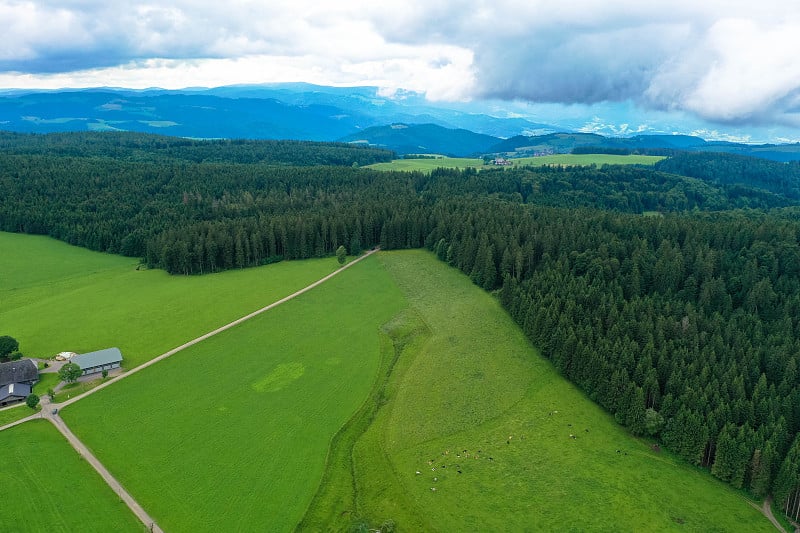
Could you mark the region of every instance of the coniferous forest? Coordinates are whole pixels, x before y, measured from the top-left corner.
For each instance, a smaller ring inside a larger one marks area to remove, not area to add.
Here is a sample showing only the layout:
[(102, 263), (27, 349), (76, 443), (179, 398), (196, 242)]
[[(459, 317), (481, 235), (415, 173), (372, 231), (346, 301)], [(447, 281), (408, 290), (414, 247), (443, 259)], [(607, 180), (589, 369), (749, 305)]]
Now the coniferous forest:
[(530, 339), (556, 367), (635, 434), (648, 436), (724, 481), (759, 496), (774, 495), (776, 506), (795, 517), (800, 496), (800, 239), (799, 180), (794, 166), (715, 154), (677, 154), (655, 167), (516, 168), (504, 170), (437, 170), (431, 173), (380, 172), (360, 167), (393, 157), (389, 152), (346, 145), (273, 141), (193, 141), (137, 134), (82, 134), (36, 136), (3, 134), (0, 139), (0, 230), (48, 235), (87, 248), (142, 258), (143, 263), (177, 274), (200, 274), (291, 259), (332, 255), (341, 244), (354, 254), (379, 244), (384, 249), (426, 247), (497, 297)]

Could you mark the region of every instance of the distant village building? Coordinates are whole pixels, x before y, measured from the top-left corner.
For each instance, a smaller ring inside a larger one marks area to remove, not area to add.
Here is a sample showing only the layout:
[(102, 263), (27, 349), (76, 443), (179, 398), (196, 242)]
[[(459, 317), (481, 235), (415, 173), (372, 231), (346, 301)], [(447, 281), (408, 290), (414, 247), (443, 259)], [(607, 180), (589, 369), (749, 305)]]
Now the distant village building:
[(508, 166), (513, 164), (510, 160), (503, 158), (495, 158), (492, 162), (492, 164), (500, 166)]
[(2, 407), (23, 401), (24, 401), (31, 392), (31, 386), (23, 383), (12, 383), (7, 385), (0, 387), (0, 407)]
[(83, 375), (98, 373), (104, 370), (110, 370), (121, 367), (122, 355), (118, 348), (114, 347), (89, 353), (77, 355), (71, 358), (70, 362), (77, 364), (80, 368)]

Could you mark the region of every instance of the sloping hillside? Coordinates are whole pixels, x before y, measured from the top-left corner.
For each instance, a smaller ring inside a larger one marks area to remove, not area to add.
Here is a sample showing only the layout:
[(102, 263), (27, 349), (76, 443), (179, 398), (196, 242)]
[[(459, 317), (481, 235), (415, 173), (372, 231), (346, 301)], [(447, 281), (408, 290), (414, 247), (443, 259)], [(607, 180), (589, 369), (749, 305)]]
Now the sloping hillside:
[(368, 128), (361, 132), (344, 137), (340, 140), (344, 142), (358, 142), (392, 150), (400, 154), (422, 153), (427, 154), (433, 153), (461, 157), (484, 153), (492, 146), (499, 142), (499, 138), (475, 133), (471, 131), (462, 129), (450, 129), (432, 124), (421, 124), (413, 125), (396, 123), (391, 125)]

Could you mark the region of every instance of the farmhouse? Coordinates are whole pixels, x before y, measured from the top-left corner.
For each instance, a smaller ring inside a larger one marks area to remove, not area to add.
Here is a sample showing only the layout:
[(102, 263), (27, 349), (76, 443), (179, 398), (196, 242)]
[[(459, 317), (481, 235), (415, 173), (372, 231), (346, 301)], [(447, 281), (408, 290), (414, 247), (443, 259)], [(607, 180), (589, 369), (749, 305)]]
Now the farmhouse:
[(121, 367), (122, 355), (118, 348), (115, 347), (79, 355), (71, 357), (71, 362), (77, 364), (81, 369), (82, 375), (86, 375), (101, 372), (104, 370), (110, 370)]
[(10, 405), (17, 402), (24, 401), (31, 392), (31, 386), (23, 383), (12, 383), (7, 385), (0, 387), (0, 407)]
[(4, 387), (11, 384), (23, 384), (31, 386), (37, 382), (39, 378), (37, 365), (32, 359), (24, 359), (0, 364), (0, 387)]

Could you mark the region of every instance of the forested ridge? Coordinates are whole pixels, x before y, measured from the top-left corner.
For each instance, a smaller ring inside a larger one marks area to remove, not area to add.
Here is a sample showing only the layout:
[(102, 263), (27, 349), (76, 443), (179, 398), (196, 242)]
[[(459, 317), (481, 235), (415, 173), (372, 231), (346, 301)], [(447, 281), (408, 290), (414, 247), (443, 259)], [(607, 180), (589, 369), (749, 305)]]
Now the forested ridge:
[(105, 157), (138, 162), (147, 161), (163, 163), (173, 160), (194, 162), (239, 163), (243, 164), (264, 163), (298, 166), (329, 165), (358, 166), (390, 161), (394, 154), (386, 150), (352, 144), (286, 140), (215, 139), (201, 140), (128, 132), (76, 132), (41, 135), (0, 131), (0, 150), (5, 154), (45, 154), (53, 156), (92, 157)]
[[(289, 259), (330, 255), (343, 243), (351, 253), (376, 245), (391, 248), (427, 247), (487, 290), (494, 290), (515, 321), (556, 367), (635, 434), (647, 435), (723, 480), (762, 496), (770, 493), (794, 517), (800, 497), (800, 337), (800, 224), (792, 168), (764, 177), (737, 159), (740, 177), (694, 172), (694, 179), (663, 171), (690, 165), (681, 159), (655, 170), (635, 167), (534, 168), (482, 171), (437, 170), (428, 175), (357, 168), (330, 155), (307, 156), (314, 144), (283, 145), (287, 159), (327, 158), (328, 166), (285, 166), (286, 162), (235, 154), (236, 144), (170, 141), (162, 151), (155, 136), (138, 147), (102, 138), (82, 156), (80, 143), (95, 144), (94, 137), (67, 139), (68, 151), (51, 147), (60, 141), (4, 136), (0, 159), (0, 230), (46, 234), (88, 248), (141, 257), (148, 265), (181, 274), (198, 274)], [(728, 162), (712, 160), (711, 168), (724, 169)], [(261, 149), (247, 144), (243, 155)]]

